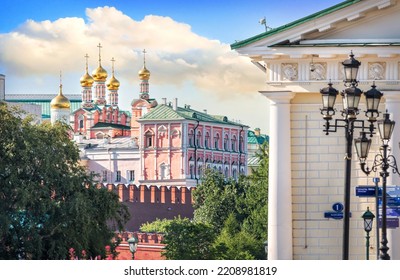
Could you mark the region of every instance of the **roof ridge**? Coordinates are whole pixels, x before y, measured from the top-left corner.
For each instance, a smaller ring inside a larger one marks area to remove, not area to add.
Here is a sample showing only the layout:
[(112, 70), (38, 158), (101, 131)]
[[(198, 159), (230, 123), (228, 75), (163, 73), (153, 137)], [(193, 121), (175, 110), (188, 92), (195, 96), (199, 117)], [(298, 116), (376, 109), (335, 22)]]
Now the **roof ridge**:
[(352, 5), (364, 0), (347, 0), (322, 10), (296, 20), (289, 23), (276, 28), (270, 30), (240, 41), (234, 43), (230, 45), (232, 49), (236, 49), (242, 47), (251, 43), (258, 40), (262, 39), (289, 29), (299, 25), (305, 22), (321, 17), (325, 15), (336, 11)]

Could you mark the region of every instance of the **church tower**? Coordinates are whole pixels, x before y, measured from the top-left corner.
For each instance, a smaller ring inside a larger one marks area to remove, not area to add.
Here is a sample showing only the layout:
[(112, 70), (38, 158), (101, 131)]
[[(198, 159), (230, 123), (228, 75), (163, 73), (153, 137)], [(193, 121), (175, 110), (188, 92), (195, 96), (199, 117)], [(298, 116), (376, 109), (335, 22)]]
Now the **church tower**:
[(112, 58), (112, 76), (108, 82), (107, 83), (107, 87), (109, 91), (109, 93), (108, 98), (109, 96), (108, 104), (113, 107), (118, 107), (118, 91), (120, 84), (120, 83), (115, 77), (114, 72), (115, 74), (114, 68), (114, 64), (115, 60), (116, 59)]
[(60, 82), (59, 91), (58, 95), (54, 98), (52, 100), (50, 104), (51, 110), (51, 124), (55, 124), (58, 121), (65, 123), (65, 124), (69, 124), (70, 112), (71, 105), (69, 99), (63, 95), (62, 91), (62, 87), (61, 78), (60, 76)]
[(94, 82), (94, 80), (92, 76), (88, 73), (88, 57), (90, 57), (86, 54), (85, 56), (86, 60), (86, 73), (81, 77), (80, 82), (80, 83), (82, 87), (82, 107), (85, 108), (91, 108), (93, 107), (92, 98), (92, 86)]
[(97, 47), (99, 48), (99, 62), (98, 66), (92, 73), (92, 75), (94, 79), (94, 91), (95, 89), (94, 103), (97, 105), (106, 105), (106, 101), (105, 97), (106, 93), (106, 87), (105, 83), (108, 76), (107, 72), (101, 65), (101, 49), (102, 47), (100, 43)]
[(143, 67), (138, 73), (139, 78), (141, 81), (140, 86), (140, 90), (139, 99), (134, 99), (131, 104), (132, 105), (131, 128), (131, 138), (139, 138), (140, 134), (140, 124), (136, 121), (144, 115), (150, 111), (150, 110), (158, 105), (156, 99), (150, 99), (149, 92), (149, 87), (150, 71), (146, 67), (146, 58), (145, 56), (146, 52), (144, 49), (143, 52), (144, 56), (143, 61)]

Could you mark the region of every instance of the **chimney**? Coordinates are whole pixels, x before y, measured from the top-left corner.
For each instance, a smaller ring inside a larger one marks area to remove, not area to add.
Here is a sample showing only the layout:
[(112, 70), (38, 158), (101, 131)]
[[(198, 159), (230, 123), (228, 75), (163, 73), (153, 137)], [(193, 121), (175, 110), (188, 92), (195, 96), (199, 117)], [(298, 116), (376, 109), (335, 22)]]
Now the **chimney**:
[(178, 106), (178, 100), (179, 99), (175, 98), (173, 100), (173, 110), (176, 111)]
[(203, 110), (206, 115), (207, 113), (207, 109), (205, 109)]
[(167, 98), (162, 98), (162, 103), (163, 105), (167, 105)]
[(254, 130), (254, 134), (257, 136), (260, 136), (260, 128), (255, 128)]

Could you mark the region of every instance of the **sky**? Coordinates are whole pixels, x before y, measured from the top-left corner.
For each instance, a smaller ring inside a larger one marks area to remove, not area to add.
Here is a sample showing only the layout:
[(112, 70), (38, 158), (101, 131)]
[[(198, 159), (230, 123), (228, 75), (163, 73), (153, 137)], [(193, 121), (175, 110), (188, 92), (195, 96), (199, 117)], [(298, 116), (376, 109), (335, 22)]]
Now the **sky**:
[(0, 74), (6, 75), (6, 94), (58, 94), (61, 75), (64, 94), (81, 94), (79, 79), (85, 72), (85, 53), (89, 55), (89, 74), (97, 67), (99, 55), (97, 45), (101, 43), (101, 63), (111, 77), (112, 70), (111, 59), (115, 59), (114, 67), (115, 75), (121, 85), (119, 89), (119, 107), (124, 110), (130, 110), (130, 102), (139, 97), (140, 83), (137, 72), (143, 67), (143, 50), (146, 49), (146, 67), (151, 73), (150, 82), (150, 97), (159, 100), (166, 97), (169, 102), (178, 97), (178, 106), (190, 105), (194, 109), (200, 111), (206, 110), (210, 114), (227, 116), (229, 120), (238, 121), (252, 129), (260, 128), (262, 133), (268, 134), (268, 123), (269, 101), (258, 92), (264, 89), (264, 73), (251, 63), (249, 58), (240, 56), (230, 48), (230, 44), (263, 33), (266, 27), (258, 22), (265, 17), (268, 26), (275, 28), (342, 2), (344, 0), (252, 0), (248, 1), (228, 0), (217, 1), (213, 0), (191, 1), (184, 0), (122, 1), (92, 0), (48, 1), (15, 0), (2, 1), (0, 11)]

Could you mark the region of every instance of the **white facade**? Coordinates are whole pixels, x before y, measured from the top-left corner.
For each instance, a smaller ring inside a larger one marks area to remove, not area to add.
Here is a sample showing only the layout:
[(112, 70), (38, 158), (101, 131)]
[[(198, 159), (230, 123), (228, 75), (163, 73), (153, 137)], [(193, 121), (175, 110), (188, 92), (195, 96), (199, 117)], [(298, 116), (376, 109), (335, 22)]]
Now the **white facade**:
[[(361, 64), (358, 77), (360, 90), (368, 91), (374, 80), (378, 89), (384, 93), (384, 99), (381, 104), (381, 113), (387, 109), (391, 116), (397, 123), (392, 138), (392, 154), (400, 160), (399, 146), (400, 134), (400, 5), (396, 1), (384, 0), (345, 1), (329, 9), (298, 21), (232, 45), (233, 49), (248, 57), (265, 73), (266, 85), (263, 89), (260, 84), (260, 92), (270, 100), (270, 153), (268, 239), (269, 259), (340, 259), (342, 254), (343, 220), (325, 218), (323, 213), (332, 211), (332, 205), (338, 202), (344, 204), (345, 144), (344, 130), (339, 127), (337, 132), (326, 135), (323, 130), (324, 121), (320, 113), (321, 103), (320, 89), (326, 87), (328, 82), (332, 81), (334, 87), (340, 91), (344, 89), (342, 63), (352, 51)], [(361, 217), (368, 207), (375, 212), (374, 198), (361, 198), (355, 195), (355, 185), (373, 185), (372, 178), (376, 174), (371, 174), (369, 179), (360, 169), (357, 157), (354, 149), (352, 161), (350, 237), (350, 259), (365, 259), (365, 234)], [(392, 259), (400, 259), (400, 229), (389, 229), (389, 254)], [(368, 163), (370, 167), (379, 147), (378, 135), (374, 135)], [(370, 259), (376, 258), (377, 247), (374, 229), (371, 233)], [(388, 184), (399, 184), (398, 175), (390, 173)], [(341, 99), (339, 94), (336, 102), (337, 112), (334, 118), (340, 118)], [(365, 104), (361, 103), (358, 119), (364, 119)], [(358, 138), (359, 130), (355, 130), (354, 138)]]

